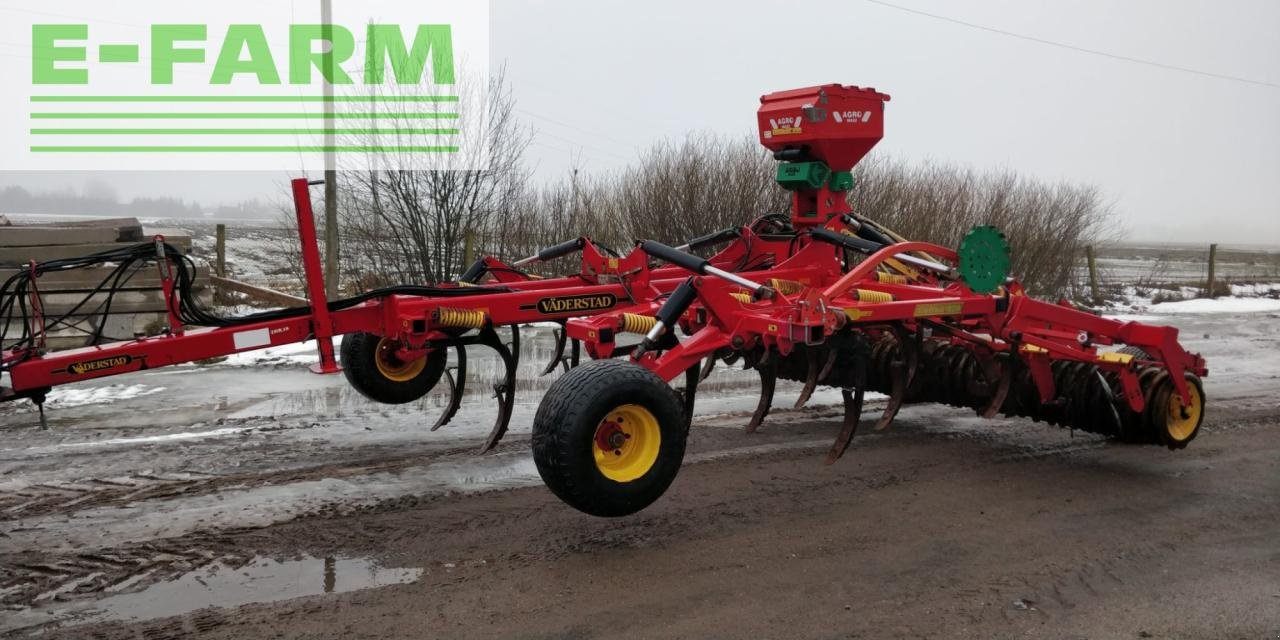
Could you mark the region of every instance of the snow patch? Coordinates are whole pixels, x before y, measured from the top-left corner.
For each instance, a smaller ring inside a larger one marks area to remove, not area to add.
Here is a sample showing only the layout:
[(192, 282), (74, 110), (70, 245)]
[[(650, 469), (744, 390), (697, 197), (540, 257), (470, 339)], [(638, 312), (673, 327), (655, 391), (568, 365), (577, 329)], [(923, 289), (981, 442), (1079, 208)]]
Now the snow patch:
[(153, 443), (219, 437), (236, 434), (251, 430), (247, 427), (238, 427), (234, 428), (222, 428), (208, 431), (196, 432), (184, 432), (150, 436), (115, 438), (104, 440), (61, 444), (56, 447), (90, 447), (114, 445), (123, 445)]
[(60, 387), (50, 391), (47, 397), (46, 406), (53, 408), (65, 408), (99, 404), (106, 404), (121, 400), (125, 400), (145, 396), (164, 391), (166, 387), (153, 387), (141, 384), (127, 385), (120, 384), (107, 386), (88, 388)]
[(1148, 310), (1160, 314), (1223, 313), (1256, 313), (1280, 311), (1280, 300), (1265, 298), (1250, 298), (1233, 296), (1213, 299), (1204, 298), (1154, 304)]
[(232, 354), (217, 365), (222, 366), (232, 366), (243, 367), (267, 365), (294, 365), (305, 366), (319, 362), (319, 357), (315, 341), (311, 341), (282, 345), (263, 349)]
[(1131, 322), (1152, 323), (1159, 322), (1161, 318), (1153, 315), (1137, 314), (1105, 314), (1104, 317), (1114, 320), (1124, 322)]

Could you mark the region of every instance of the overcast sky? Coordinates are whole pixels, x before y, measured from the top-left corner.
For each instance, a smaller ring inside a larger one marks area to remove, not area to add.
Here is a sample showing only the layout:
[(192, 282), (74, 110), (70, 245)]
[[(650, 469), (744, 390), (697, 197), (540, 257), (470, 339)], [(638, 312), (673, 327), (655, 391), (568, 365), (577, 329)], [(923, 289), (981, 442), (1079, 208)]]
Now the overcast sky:
[[(1267, 83), (1256, 84), (1139, 64), (1011, 37), (863, 0), (792, 2), (669, 0), (497, 0), (493, 1), (492, 61), (506, 64), (521, 117), (538, 131), (529, 158), (543, 179), (565, 171), (575, 156), (584, 167), (603, 170), (623, 166), (654, 140), (698, 130), (751, 135), (759, 94), (828, 82), (872, 86), (891, 95), (880, 152), (911, 160), (935, 159), (986, 169), (1010, 168), (1044, 179), (1097, 184), (1112, 198), (1132, 239), (1280, 244), (1280, 3), (1273, 0), (1077, 0), (1070, 2), (1015, 0), (889, 0), (893, 4), (987, 27), (1127, 57)], [(211, 204), (274, 195), (287, 176), (266, 174), (79, 174), (51, 175), (5, 174), (0, 182), (37, 187), (80, 186), (91, 177), (109, 182), (123, 197), (176, 195)]]

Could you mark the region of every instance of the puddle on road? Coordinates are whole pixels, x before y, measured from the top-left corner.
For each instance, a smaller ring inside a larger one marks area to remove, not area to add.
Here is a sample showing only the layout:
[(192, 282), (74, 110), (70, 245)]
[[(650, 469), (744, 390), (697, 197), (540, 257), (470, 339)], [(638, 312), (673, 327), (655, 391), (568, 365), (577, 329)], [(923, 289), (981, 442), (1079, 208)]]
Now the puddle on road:
[(170, 581), (156, 583), (140, 591), (108, 596), (97, 600), (69, 603), (60, 607), (38, 607), (21, 612), (18, 627), (58, 621), (81, 623), (109, 621), (140, 621), (179, 615), (210, 607), (231, 608), (248, 604), (277, 602), (301, 597), (354, 591), (415, 582), (424, 573), (422, 568), (391, 568), (383, 567), (366, 558), (318, 558), (307, 556), (301, 559), (280, 561), (261, 556), (241, 566), (214, 563)]
[(246, 565), (236, 568), (216, 563), (171, 581), (158, 583), (138, 592), (111, 596), (93, 603), (91, 611), (96, 618), (112, 620), (143, 620), (182, 614), (208, 607), (234, 607), (246, 604), (273, 602), (307, 596), (345, 592), (414, 582), (423, 574), (421, 568), (384, 568), (362, 558), (323, 558), (305, 557), (299, 560), (278, 561), (267, 558), (258, 558)]

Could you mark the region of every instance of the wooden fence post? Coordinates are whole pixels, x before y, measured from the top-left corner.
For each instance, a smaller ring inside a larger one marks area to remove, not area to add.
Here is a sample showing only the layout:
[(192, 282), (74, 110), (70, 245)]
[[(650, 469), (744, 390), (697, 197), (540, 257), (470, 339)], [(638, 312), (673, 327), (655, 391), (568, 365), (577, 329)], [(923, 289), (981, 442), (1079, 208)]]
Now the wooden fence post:
[(224, 278), (228, 276), (226, 269), (226, 225), (220, 223), (216, 225), (216, 261), (215, 263), (216, 275)]
[(1215, 283), (1216, 257), (1218, 244), (1210, 244), (1208, 262), (1207, 287), (1206, 295), (1210, 298), (1216, 298)]
[(464, 237), (463, 270), (467, 269), (475, 261), (476, 257), (475, 235), (473, 231), (466, 231)]
[[(218, 223), (216, 227), (215, 262), (214, 270), (216, 275), (220, 278), (228, 278), (226, 266), (226, 224)], [(225, 304), (229, 297), (223, 287), (219, 286), (215, 283), (211, 282), (214, 290), (214, 299), (216, 304)]]
[(1101, 298), (1097, 272), (1094, 246), (1090, 245), (1086, 247), (1086, 252), (1088, 267), (1090, 289), (1094, 306), (1101, 304)]

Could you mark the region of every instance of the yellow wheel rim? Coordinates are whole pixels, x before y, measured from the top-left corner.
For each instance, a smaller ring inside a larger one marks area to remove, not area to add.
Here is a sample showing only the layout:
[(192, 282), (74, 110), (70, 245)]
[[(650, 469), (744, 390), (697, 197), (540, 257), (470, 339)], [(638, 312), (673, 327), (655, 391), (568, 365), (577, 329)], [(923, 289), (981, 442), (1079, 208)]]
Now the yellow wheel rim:
[(1190, 438), (1194, 433), (1200, 422), (1201, 412), (1203, 408), (1203, 400), (1199, 387), (1188, 380), (1188, 386), (1191, 402), (1185, 409), (1185, 418), (1184, 409), (1180, 396), (1175, 389), (1170, 389), (1167, 411), (1166, 424), (1166, 430), (1169, 436), (1177, 442), (1181, 442)]
[(409, 382), (422, 373), (426, 366), (427, 357), (425, 356), (409, 361), (403, 361), (396, 357), (396, 352), (400, 345), (397, 341), (381, 338), (375, 349), (375, 361), (378, 372), (386, 379), (396, 382)]
[(604, 418), (597, 427), (592, 443), (592, 450), (597, 468), (607, 478), (616, 482), (631, 482), (644, 476), (657, 461), (661, 444), (661, 433), (658, 421), (650, 411), (639, 405), (630, 404), (617, 407)]

